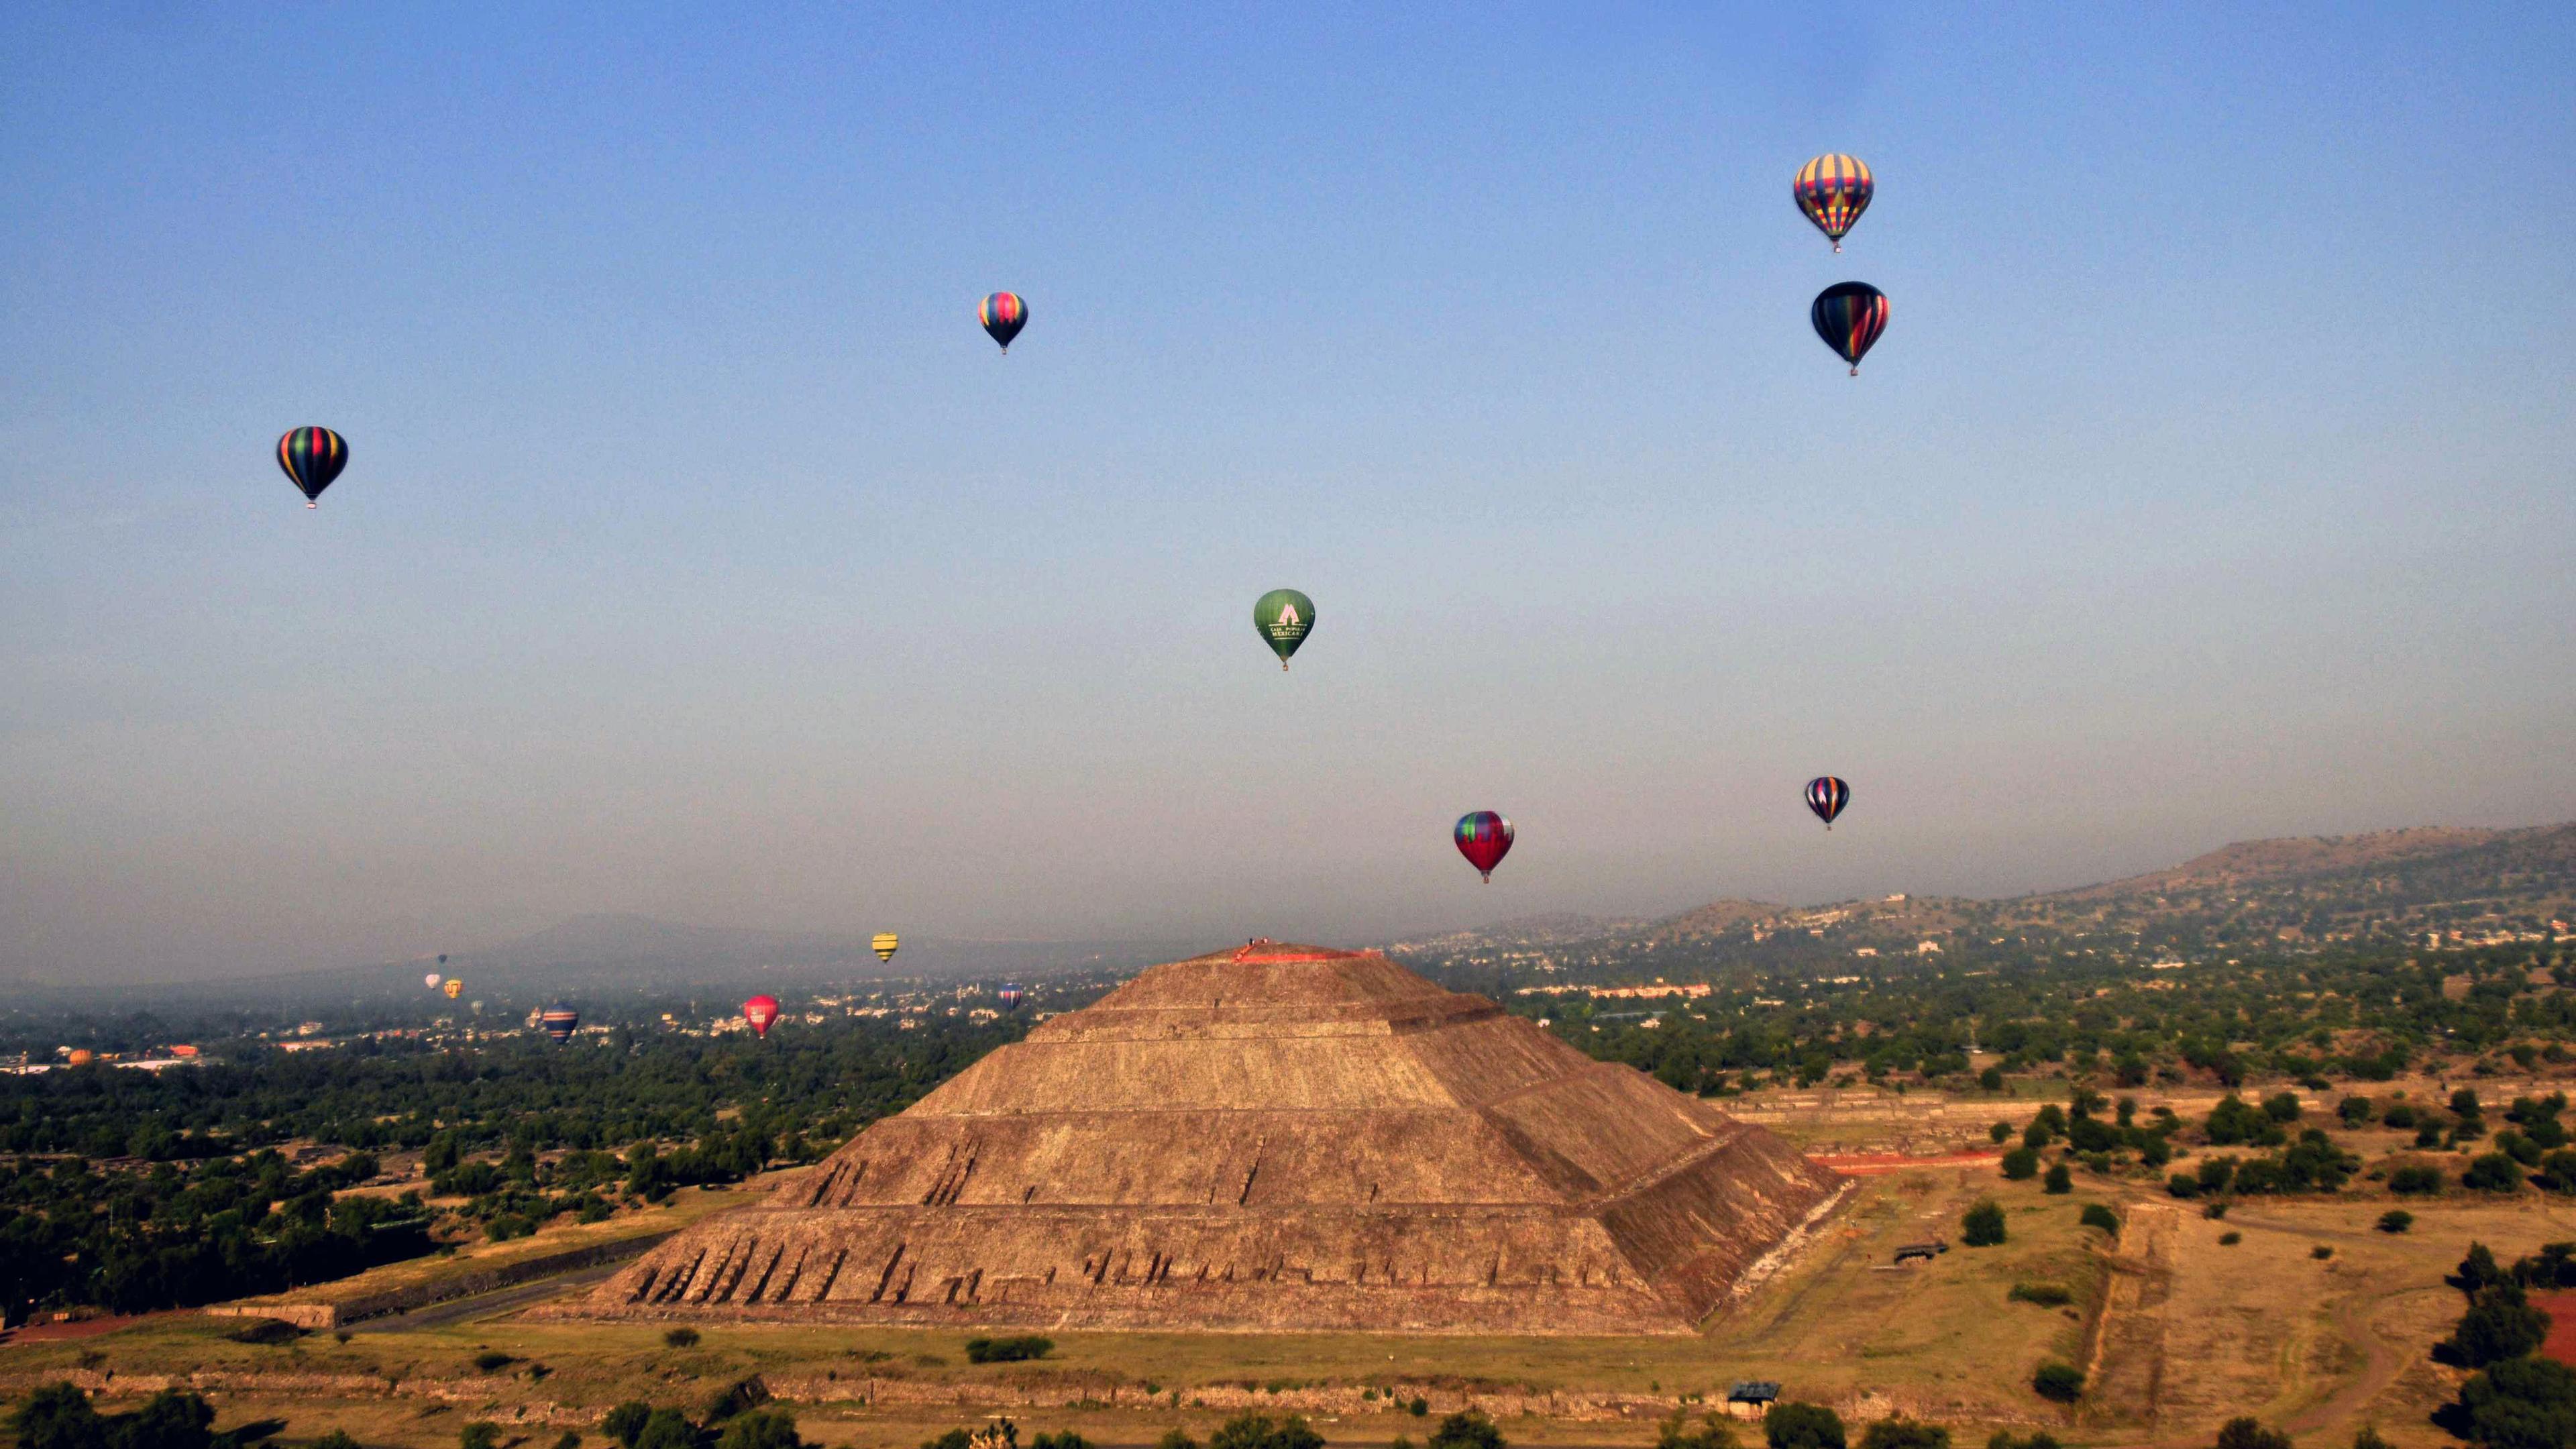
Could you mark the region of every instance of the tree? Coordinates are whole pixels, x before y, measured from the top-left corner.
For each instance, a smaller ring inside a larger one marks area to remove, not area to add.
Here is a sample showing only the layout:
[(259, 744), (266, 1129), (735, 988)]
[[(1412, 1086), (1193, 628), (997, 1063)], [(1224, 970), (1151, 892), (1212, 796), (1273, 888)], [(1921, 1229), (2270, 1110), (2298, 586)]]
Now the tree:
[(2252, 1417), (2240, 1417), (2226, 1421), (2216, 1439), (2216, 1449), (2295, 1449), (2288, 1434), (2263, 1427)]
[(2414, 1220), (2412, 1213), (2402, 1209), (2393, 1209), (2381, 1215), (2377, 1222), (2377, 1230), (2390, 1234), (2401, 1234), (2407, 1232)]
[(1785, 1402), (1774, 1405), (1764, 1418), (1764, 1434), (1769, 1449), (1847, 1449), (1845, 1427), (1837, 1414), (1826, 1406), (1802, 1402)]
[(2035, 1150), (2026, 1146), (2009, 1149), (2001, 1158), (2000, 1169), (2003, 1177), (2010, 1180), (2026, 1180), (2036, 1175), (2040, 1164), (2040, 1154)]
[(1951, 1441), (1950, 1431), (1945, 1427), (1926, 1424), (1898, 1415), (1872, 1423), (1864, 1432), (1861, 1449), (1950, 1449)]
[(2392, 1193), (2404, 1196), (2431, 1195), (2439, 1193), (2443, 1180), (2441, 1172), (2432, 1166), (2418, 1164), (2395, 1168), (2390, 1174), (2388, 1184)]
[(2302, 1111), (2300, 1100), (2295, 1093), (2285, 1091), (2265, 1099), (2262, 1105), (2263, 1113), (2276, 1123), (2286, 1124), (2299, 1121)]
[(2458, 1406), (2465, 1421), (2465, 1437), (2493, 1449), (2563, 1449), (2576, 1442), (2576, 1372), (2548, 1359), (2526, 1357), (2499, 1362), (2464, 1383)]
[(2120, 1220), (2108, 1206), (2098, 1203), (2088, 1203), (2082, 1208), (2079, 1218), (2080, 1226), (2099, 1228), (2116, 1236), (2120, 1230)]
[(2044, 1178), (2044, 1192), (2054, 1195), (2070, 1194), (2072, 1188), (2071, 1171), (2063, 1161), (2051, 1166)]
[(2338, 1104), (2337, 1115), (2345, 1128), (2359, 1128), (2372, 1119), (2375, 1114), (2375, 1105), (2368, 1096), (2352, 1095), (2344, 1097)]
[(1200, 1443), (1183, 1428), (1176, 1427), (1167, 1431), (1157, 1443), (1156, 1449), (1202, 1449)]
[(2457, 1326), (2451, 1339), (2440, 1346), (2446, 1358), (2462, 1367), (2477, 1368), (2535, 1352), (2546, 1338), (2550, 1320), (2546, 1313), (2528, 1303), (2521, 1286), (2506, 1281), (2481, 1290)]
[(1961, 1222), (1963, 1243), (1971, 1248), (2004, 1244), (2007, 1238), (2005, 1217), (1999, 1206), (1990, 1201), (1982, 1201), (1967, 1211)]
[(1506, 1449), (1506, 1441), (1488, 1416), (1479, 1410), (1470, 1409), (1446, 1416), (1426, 1441), (1428, 1449)]
[(699, 1449), (700, 1431), (678, 1410), (671, 1407), (653, 1410), (638, 1436), (634, 1449)]
[(1991, 1125), (1989, 1132), (1990, 1140), (1997, 1144), (2001, 1144), (2009, 1140), (2012, 1135), (2012, 1128), (2008, 1122), (1998, 1121)]
[[(1979, 1073), (1979, 1084), (1982, 1089), (1989, 1092), (2001, 1092), (2005, 1086), (2004, 1076), (1999, 1067), (1990, 1065)], [(2000, 1141), (2001, 1137), (1994, 1139)]]
[(459, 1449), (499, 1449), (500, 1441), (498, 1426), (490, 1421), (476, 1421), (467, 1423), (460, 1432)]
[(107, 1427), (92, 1405), (87, 1393), (69, 1382), (60, 1382), (39, 1387), (11, 1415), (10, 1427), (21, 1449), (106, 1449)]
[(2479, 1291), (2507, 1280), (2507, 1276), (2497, 1263), (2492, 1251), (2482, 1243), (2474, 1240), (2457, 1269), (2446, 1281), (2473, 1298)]
[(2071, 1364), (2049, 1361), (2038, 1366), (2032, 1380), (2032, 1389), (2042, 1397), (2057, 1402), (2071, 1403), (2081, 1396), (2086, 1381), (2083, 1369)]

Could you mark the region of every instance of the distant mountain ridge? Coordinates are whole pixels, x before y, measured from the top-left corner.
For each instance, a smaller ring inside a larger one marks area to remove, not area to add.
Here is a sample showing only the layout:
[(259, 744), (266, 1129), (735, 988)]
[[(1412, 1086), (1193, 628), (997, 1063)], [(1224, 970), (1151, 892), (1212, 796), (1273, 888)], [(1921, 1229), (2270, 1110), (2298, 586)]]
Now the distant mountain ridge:
[[(2002, 939), (2113, 940), (2147, 951), (2178, 952), (2271, 945), (2414, 940), (2466, 944), (2567, 935), (2576, 918), (2576, 823), (2511, 830), (2421, 827), (2337, 837), (2304, 837), (2235, 842), (2163, 870), (2084, 887), (2000, 899), (1907, 895), (1796, 907), (1730, 897), (1647, 923), (1603, 930), (1595, 941), (1642, 945), (1701, 940), (1759, 945), (1779, 937), (1830, 938), (1843, 948), (1881, 953), (1923, 952), (1967, 931), (1998, 945)], [(1501, 948), (1531, 944), (1507, 924), (1443, 939), (1448, 950), (1475, 943)]]

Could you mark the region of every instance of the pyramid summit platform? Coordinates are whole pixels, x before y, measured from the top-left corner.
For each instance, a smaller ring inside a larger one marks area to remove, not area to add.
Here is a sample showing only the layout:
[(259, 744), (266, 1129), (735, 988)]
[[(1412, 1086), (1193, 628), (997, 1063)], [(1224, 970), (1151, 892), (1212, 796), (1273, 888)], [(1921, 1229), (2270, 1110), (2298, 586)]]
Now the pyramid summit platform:
[(1450, 992), (1378, 954), (1259, 942), (1149, 969), (1090, 1007), (1045, 1021), (752, 1205), (691, 1226), (561, 1313), (590, 1317), (807, 1321), (943, 1326), (1604, 1334), (1685, 1332), (1842, 1198), (1843, 1181), (1778, 1138), (1621, 1064), (1597, 1062), (1483, 997)]

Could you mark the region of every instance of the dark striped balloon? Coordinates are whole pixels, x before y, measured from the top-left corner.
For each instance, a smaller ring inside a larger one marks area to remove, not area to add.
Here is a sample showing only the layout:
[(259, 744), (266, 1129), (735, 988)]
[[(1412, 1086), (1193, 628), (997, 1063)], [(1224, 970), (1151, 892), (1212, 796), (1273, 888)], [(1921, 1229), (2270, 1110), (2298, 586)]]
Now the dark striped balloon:
[(1890, 315), (1888, 299), (1877, 288), (1861, 282), (1842, 282), (1828, 288), (1818, 295), (1811, 306), (1811, 321), (1818, 335), (1851, 365), (1851, 375), (1856, 375), (1858, 363), (1883, 333)]
[(979, 319), (984, 329), (1000, 346), (1005, 356), (1011, 342), (1025, 326), (1028, 319), (1028, 311), (1025, 301), (1015, 293), (1004, 291), (991, 294), (979, 304)]
[(576, 1008), (563, 1004), (547, 1006), (541, 1015), (540, 1020), (543, 1030), (558, 1044), (567, 1043), (579, 1025), (579, 1014)]
[(1825, 776), (1812, 779), (1806, 787), (1806, 801), (1809, 809), (1823, 821), (1828, 831), (1835, 819), (1844, 809), (1850, 799), (1850, 789), (1846, 782), (1837, 777)]
[(318, 498), (342, 472), (347, 460), (347, 447), (344, 439), (332, 429), (315, 426), (294, 428), (281, 437), (277, 446), (277, 459), (281, 468), (308, 500), (308, 507), (314, 507)]

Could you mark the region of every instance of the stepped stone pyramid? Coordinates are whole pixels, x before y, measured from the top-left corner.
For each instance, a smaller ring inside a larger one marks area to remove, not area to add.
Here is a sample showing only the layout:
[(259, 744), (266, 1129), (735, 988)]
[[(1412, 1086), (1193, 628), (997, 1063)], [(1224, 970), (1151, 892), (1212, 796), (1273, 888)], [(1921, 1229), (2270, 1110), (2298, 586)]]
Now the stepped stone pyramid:
[(1259, 942), (1148, 970), (1091, 1007), (1043, 1022), (768, 1196), (678, 1233), (566, 1311), (585, 1317), (726, 1318), (925, 1325), (1534, 1333), (1683, 1333), (1839, 1199), (1844, 1182), (1779, 1139), (1623, 1065), (1596, 1062), (1482, 997), (1449, 992), (1379, 955)]

